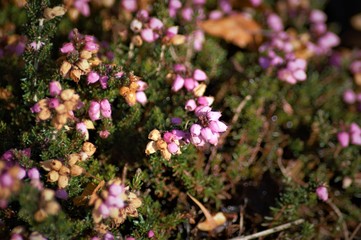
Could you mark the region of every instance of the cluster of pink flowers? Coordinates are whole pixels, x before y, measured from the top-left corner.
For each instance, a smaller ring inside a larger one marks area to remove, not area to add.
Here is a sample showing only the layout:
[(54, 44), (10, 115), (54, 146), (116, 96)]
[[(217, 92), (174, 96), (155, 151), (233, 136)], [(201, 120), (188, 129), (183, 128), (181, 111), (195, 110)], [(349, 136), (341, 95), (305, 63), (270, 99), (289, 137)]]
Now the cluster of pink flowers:
[(111, 118), (111, 106), (108, 100), (106, 99), (104, 99), (100, 101), (91, 101), (90, 104), (88, 112), (90, 119), (93, 121), (99, 120), (101, 117), (101, 116), (105, 118)]
[(93, 214), (102, 219), (105, 219), (111, 216), (118, 216), (119, 212), (119, 209), (121, 209), (125, 207), (125, 202), (126, 198), (125, 193), (125, 189), (123, 185), (112, 183), (108, 188), (108, 194), (97, 204), (96, 204), (94, 209)]
[(172, 86), (172, 91), (177, 92), (181, 89), (184, 88), (189, 92), (191, 92), (199, 86), (199, 82), (204, 82), (207, 78), (207, 76), (205, 72), (199, 69), (195, 69), (192, 74), (188, 74), (186, 67), (182, 64), (175, 64), (174, 67), (174, 78)]
[(20, 187), (21, 181), (26, 175), (26, 170), (17, 164), (16, 158), (24, 156), (26, 157), (30, 157), (30, 149), (21, 150), (19, 151), (12, 149), (5, 152), (0, 158), (0, 208), (6, 208), (7, 206), (8, 200), (12, 195), (18, 191)]
[(194, 112), (198, 119), (198, 121), (190, 126), (190, 142), (197, 147), (202, 147), (206, 145), (206, 144), (217, 145), (219, 138), (221, 133), (225, 132), (227, 129), (227, 125), (218, 119), (221, 117), (221, 112), (217, 111), (212, 111), (212, 108), (210, 106), (213, 102), (213, 97), (199, 97), (197, 100), (198, 106), (195, 100), (192, 99), (187, 101), (185, 107), (187, 111), (194, 111)]
[(178, 34), (178, 26), (172, 26), (168, 28), (165, 27), (163, 22), (159, 19), (154, 17), (150, 17), (148, 12), (145, 10), (140, 10), (137, 14), (136, 16), (130, 24), (130, 29), (136, 34), (140, 34), (141, 38), (146, 42), (150, 43), (155, 41), (163, 37), (166, 37), (167, 39), (171, 39), (176, 35)]
[(308, 48), (317, 55), (323, 55), (331, 53), (332, 48), (337, 46), (341, 42), (338, 36), (332, 32), (328, 31), (326, 23), (327, 17), (323, 11), (315, 9), (312, 9), (309, 14), (310, 30), (312, 35), (313, 41), (308, 43)]
[(89, 204), (94, 206), (92, 213), (93, 219), (95, 223), (98, 223), (105, 219), (111, 218), (110, 219), (115, 225), (119, 225), (124, 222), (127, 216), (136, 217), (138, 216), (138, 208), (142, 205), (142, 201), (133, 193), (129, 191), (129, 187), (125, 187), (122, 183), (120, 179), (111, 179), (107, 184), (106, 189), (102, 190), (100, 196), (97, 195), (90, 200)]
[(267, 69), (277, 69), (277, 74), (279, 79), (288, 83), (293, 84), (297, 83), (298, 81), (302, 81), (306, 80), (307, 75), (306, 74), (307, 62), (303, 59), (295, 57), (294, 48), (291, 41), (291, 37), (286, 32), (282, 31), (283, 27), (282, 23), (278, 16), (274, 14), (271, 14), (268, 19), (272, 18), (269, 20), (271, 28), (276, 31), (275, 34), (272, 34), (272, 38), (267, 42), (260, 46), (259, 51), (262, 55), (259, 59), (259, 62), (262, 68)]
[(361, 129), (358, 124), (354, 123), (351, 123), (351, 124), (348, 129), (349, 130), (344, 131), (340, 131), (337, 135), (338, 140), (340, 144), (343, 148), (347, 147), (351, 144), (356, 145), (361, 145)]

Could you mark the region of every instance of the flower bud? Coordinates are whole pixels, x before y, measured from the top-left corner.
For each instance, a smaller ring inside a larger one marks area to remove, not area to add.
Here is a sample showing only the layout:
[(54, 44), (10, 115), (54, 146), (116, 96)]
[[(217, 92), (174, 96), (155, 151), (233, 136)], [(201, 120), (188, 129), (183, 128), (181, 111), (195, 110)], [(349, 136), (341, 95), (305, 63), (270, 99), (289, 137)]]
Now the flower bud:
[(63, 44), (62, 48), (60, 48), (61, 53), (65, 53), (63, 54), (69, 53), (75, 50), (73, 43), (69, 42), (71, 43), (67, 43)]
[(49, 109), (45, 108), (43, 109), (38, 113), (37, 117), (41, 120), (46, 120), (50, 118), (51, 117), (51, 113)]
[(60, 208), (60, 206), (57, 202), (53, 201), (48, 201), (50, 202), (47, 202), (44, 209), (47, 214), (51, 215), (55, 215), (59, 212)]
[(62, 189), (63, 188), (67, 187), (69, 182), (69, 178), (67, 176), (63, 175), (61, 175), (60, 177), (59, 175), (58, 183), (58, 187)]
[(34, 168), (29, 169), (27, 172), (28, 177), (33, 180), (41, 179), (40, 178), (40, 174), (37, 168), (34, 167)]
[(44, 209), (39, 209), (34, 215), (34, 219), (38, 222), (40, 222), (44, 220), (45, 220), (45, 217), (46, 219), (48, 215), (47, 214)]
[(56, 123), (61, 124), (59, 125), (63, 125), (66, 124), (67, 120), (67, 114), (58, 114), (56, 117)]
[(111, 118), (111, 106), (108, 100), (107, 99), (103, 99), (100, 103), (100, 110), (103, 117), (107, 118)]
[(98, 81), (100, 77), (98, 73), (93, 71), (89, 72), (89, 73), (87, 77), (87, 83), (90, 84), (94, 83)]
[(57, 106), (56, 109), (55, 109), (58, 114), (63, 114), (67, 113), (67, 110), (64, 104), (61, 104)]
[(140, 20), (135, 19), (131, 22), (130, 27), (130, 29), (134, 32), (136, 33), (140, 31), (142, 28), (142, 22), (138, 21)]
[(180, 90), (183, 86), (185, 81), (184, 78), (177, 74), (172, 85), (172, 91), (176, 92)]
[(130, 91), (127, 95), (126, 93), (125, 99), (129, 106), (133, 106), (136, 102), (136, 95), (135, 91)]
[(69, 62), (65, 61), (64, 61), (61, 66), (60, 69), (60, 74), (63, 76), (61, 77), (65, 77), (70, 70), (72, 66)]
[(92, 53), (89, 51), (84, 50), (80, 52), (80, 57), (87, 60), (91, 58), (92, 57)]
[(167, 143), (163, 140), (161, 139), (156, 142), (157, 149), (158, 149), (162, 150), (167, 149)]
[(148, 142), (148, 143), (145, 150), (146, 155), (149, 155), (155, 153), (157, 150), (157, 145), (155, 141), (152, 141)]
[(186, 110), (189, 111), (194, 111), (196, 109), (197, 105), (194, 99), (191, 99), (187, 101), (185, 107)]
[(79, 69), (74, 69), (70, 71), (70, 75), (69, 73), (71, 79), (75, 82), (79, 82), (80, 78), (83, 74), (83, 72)]
[(66, 8), (63, 6), (55, 6), (57, 7), (50, 8), (46, 8), (43, 13), (44, 17), (46, 20), (50, 20), (58, 16), (61, 16), (65, 14), (66, 12)]
[(68, 155), (68, 162), (69, 166), (73, 166), (75, 164), (79, 161), (80, 161), (80, 157), (79, 154), (75, 153)]
[(148, 102), (148, 100), (146, 94), (142, 91), (138, 91), (140, 92), (136, 92), (136, 101), (141, 104), (144, 105)]
[(85, 142), (82, 147), (82, 151), (84, 151), (88, 156), (92, 156), (95, 152), (96, 151), (96, 147), (94, 146), (95, 145), (89, 142)]
[(72, 89), (66, 89), (62, 91), (60, 95), (61, 99), (65, 101), (66, 101), (70, 100), (73, 96), (74, 94), (74, 90)]
[(341, 146), (344, 148), (348, 146), (350, 141), (350, 136), (348, 132), (346, 132), (342, 131), (344, 132), (339, 132), (337, 135), (338, 140)]
[(127, 87), (124, 86), (120, 88), (119, 91), (120, 95), (124, 97), (129, 93), (130, 89)]
[(88, 61), (86, 59), (82, 59), (76, 63), (76, 66), (80, 68), (79, 69), (85, 72), (88, 72), (89, 68), (90, 70), (90, 65)]
[(48, 179), (46, 179), (50, 182), (54, 182), (58, 181), (59, 177), (59, 173), (57, 171), (54, 170), (50, 171), (47, 175)]
[(194, 80), (199, 81), (205, 81), (207, 78), (207, 76), (205, 72), (199, 69), (195, 69), (193, 73), (193, 76)]
[(63, 165), (61, 161), (57, 160), (52, 160), (51, 163), (51, 169), (57, 171), (61, 170), (60, 169)]
[(62, 89), (62, 88), (59, 82), (57, 81), (53, 81), (49, 83), (49, 89), (50, 95), (54, 97), (55, 96), (59, 95)]
[(70, 173), (70, 169), (68, 167), (64, 166), (62, 166), (59, 171), (59, 174), (62, 175), (68, 175)]
[(90, 119), (93, 121), (99, 120), (100, 118), (100, 104), (96, 101), (91, 101), (90, 104), (89, 111), (88, 111)]
[(185, 43), (186, 39), (187, 38), (183, 35), (178, 34), (174, 36), (173, 36), (170, 41), (171, 44), (177, 46), (177, 45), (181, 45)]
[(136, 35), (132, 37), (131, 41), (134, 45), (138, 47), (142, 46), (143, 42), (143, 39), (140, 37), (142, 36)]
[(207, 85), (203, 83), (200, 84), (193, 89), (193, 93), (196, 97), (200, 97), (203, 96), (204, 93), (206, 89)]
[(72, 165), (74, 166), (71, 166), (70, 172), (71, 176), (78, 176), (82, 174), (84, 170), (83, 168), (77, 165)]
[(328, 199), (328, 192), (326, 187), (324, 186), (319, 186), (316, 190), (317, 197), (321, 200), (323, 201), (327, 201)]
[(55, 194), (55, 192), (53, 190), (49, 189), (44, 189), (41, 193), (41, 199), (44, 201), (49, 201), (53, 199)]

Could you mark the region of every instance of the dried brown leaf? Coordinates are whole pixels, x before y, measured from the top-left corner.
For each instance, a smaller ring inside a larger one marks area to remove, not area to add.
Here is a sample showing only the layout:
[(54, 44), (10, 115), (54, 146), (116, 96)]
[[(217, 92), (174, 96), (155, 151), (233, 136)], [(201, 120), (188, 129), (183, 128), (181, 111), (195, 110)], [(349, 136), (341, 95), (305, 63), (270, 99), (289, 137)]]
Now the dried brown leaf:
[(204, 206), (203, 204), (199, 202), (199, 201), (189, 194), (188, 195), (199, 207), (202, 211), (206, 218), (207, 219), (203, 222), (198, 223), (197, 228), (202, 231), (212, 231), (218, 227), (218, 226), (222, 225), (226, 222), (226, 218), (224, 214), (221, 212), (219, 212), (213, 216), (210, 213)]
[(229, 16), (220, 19), (212, 20), (214, 19), (204, 21), (200, 23), (200, 27), (207, 33), (213, 36), (219, 37), (238, 46), (242, 48), (248, 46), (253, 43), (253, 44), (257, 44), (261, 42), (262, 38), (261, 34), (261, 28), (259, 24), (255, 21), (253, 19), (249, 18), (242, 14), (237, 14)]

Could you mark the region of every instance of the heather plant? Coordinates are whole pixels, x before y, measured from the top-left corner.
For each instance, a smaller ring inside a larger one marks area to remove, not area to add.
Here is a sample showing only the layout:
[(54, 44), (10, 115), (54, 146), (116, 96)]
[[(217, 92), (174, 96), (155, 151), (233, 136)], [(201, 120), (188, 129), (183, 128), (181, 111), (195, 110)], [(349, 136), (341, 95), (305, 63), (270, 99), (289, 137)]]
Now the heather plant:
[(1, 1), (0, 20), (0, 135), (0, 239), (251, 239), (265, 237), (283, 239), (353, 239), (359, 234), (361, 212), (359, 208), (361, 124), (358, 119), (360, 108), (360, 51), (339, 47), (342, 39), (323, 11), (326, 1), (256, 0), (235, 1), (227, 0), (158, 1), (114, 0), (84, 0), (64, 1), (30, 0), (26, 1)]

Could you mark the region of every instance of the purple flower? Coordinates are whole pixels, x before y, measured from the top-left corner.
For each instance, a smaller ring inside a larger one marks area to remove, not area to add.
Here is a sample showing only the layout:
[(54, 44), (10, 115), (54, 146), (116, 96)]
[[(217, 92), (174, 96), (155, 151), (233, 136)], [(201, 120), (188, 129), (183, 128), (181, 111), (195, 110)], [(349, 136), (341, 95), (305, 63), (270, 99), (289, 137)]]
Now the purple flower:
[(91, 52), (97, 52), (99, 48), (99, 45), (96, 43), (92, 41), (87, 41), (85, 44), (84, 49)]
[(344, 148), (348, 146), (350, 141), (350, 136), (348, 132), (342, 131), (344, 132), (339, 132), (337, 135), (338, 140), (341, 146)]
[(323, 201), (327, 201), (328, 199), (328, 191), (326, 187), (322, 185), (318, 187), (317, 186), (316, 193), (317, 197), (321, 200)]
[(277, 14), (273, 13), (271, 13), (267, 18), (267, 23), (268, 25), (273, 31), (278, 32), (282, 31), (284, 28), (282, 21), (282, 20)]
[(65, 189), (58, 189), (57, 191), (56, 189), (55, 195), (56, 197), (63, 200), (67, 200), (68, 198), (68, 194)]
[(191, 21), (194, 13), (192, 8), (188, 7), (184, 8), (183, 8), (181, 12), (181, 14), (184, 20), (189, 21)]
[(180, 125), (182, 123), (182, 119), (177, 117), (173, 117), (172, 119), (171, 117), (171, 123), (174, 125)]
[(73, 43), (67, 43), (63, 44), (62, 48), (60, 48), (61, 53), (62, 53), (64, 54), (69, 53), (75, 50)]
[(311, 14), (310, 12), (309, 20), (313, 23), (322, 23), (326, 22), (327, 18), (326, 14), (322, 11), (317, 9), (312, 9)]
[(134, 12), (136, 11), (138, 7), (137, 2), (136, 0), (122, 0), (121, 4), (124, 9), (130, 12)]
[(198, 81), (205, 81), (207, 78), (207, 76), (205, 72), (199, 69), (195, 69), (193, 73), (193, 78)]
[(183, 86), (185, 81), (181, 76), (177, 74), (175, 80), (173, 81), (172, 90), (172, 91), (176, 92), (180, 90)]
[(107, 130), (103, 130), (99, 132), (99, 136), (104, 139), (108, 138), (108, 137), (110, 134), (111, 133)]
[(197, 105), (195, 100), (193, 99), (191, 99), (187, 101), (185, 107), (184, 107), (186, 110), (192, 112), (190, 111), (194, 111), (195, 108), (196, 110)]
[(250, 0), (250, 1), (252, 5), (252, 6), (257, 7), (260, 5), (261, 5), (261, 4), (263, 0)]
[(218, 133), (225, 132), (227, 129), (227, 125), (220, 121), (210, 121), (209, 124), (209, 128), (214, 132)]
[(53, 81), (49, 83), (49, 89), (50, 95), (54, 97), (55, 96), (59, 95), (61, 92), (62, 88), (59, 82), (57, 81)]
[(153, 17), (151, 19), (150, 17), (149, 23), (149, 27), (154, 30), (159, 30), (163, 28), (163, 22), (157, 18)]
[(136, 91), (136, 101), (143, 105), (145, 105), (148, 101), (146, 94), (142, 91), (138, 91), (137, 93)]
[(58, 107), (60, 103), (58, 98), (49, 98), (48, 100), (47, 98), (47, 103), (49, 108), (54, 109)]
[(108, 87), (108, 83), (107, 85), (109, 77), (107, 76), (101, 76), (99, 80), (99, 81), (101, 85), (102, 89), (106, 89)]
[(90, 106), (88, 111), (90, 119), (93, 121), (97, 121), (96, 120), (100, 119), (100, 104), (96, 101), (91, 101)]
[(36, 51), (38, 51), (44, 44), (45, 46), (45, 43), (40, 41), (34, 41), (30, 43), (30, 46)]
[(177, 153), (179, 151), (179, 147), (176, 143), (172, 142), (170, 143), (168, 143), (167, 148), (170, 153), (173, 154)]
[(343, 99), (345, 103), (350, 104), (352, 104), (356, 102), (356, 95), (354, 91), (350, 89), (349, 89), (345, 91), (344, 91), (343, 95)]
[(29, 178), (33, 180), (37, 180), (40, 179), (40, 174), (37, 168), (32, 168), (28, 170), (27, 169), (27, 174)]
[(87, 76), (87, 83), (90, 84), (94, 83), (98, 81), (100, 77), (98, 73), (93, 71), (90, 71), (88, 75)]
[(88, 4), (90, 0), (76, 0), (73, 5), (74, 5), (74, 6), (83, 16), (88, 17), (90, 14), (90, 9), (89, 4)]
[(76, 130), (83, 134), (84, 137), (85, 135), (85, 139), (89, 139), (89, 133), (85, 123), (84, 122), (80, 122), (76, 124)]
[(202, 96), (198, 98), (197, 101), (198, 104), (204, 106), (211, 106), (214, 101), (214, 97), (212, 97)]
[(185, 79), (184, 80), (184, 86), (188, 91), (192, 91), (198, 84), (193, 78), (187, 78)]
[(148, 28), (141, 30), (141, 36), (143, 40), (149, 43), (154, 42), (157, 38), (155, 34), (152, 29)]
[(100, 110), (103, 117), (107, 118), (111, 118), (111, 106), (108, 100), (107, 99), (103, 99), (100, 103)]
[(148, 238), (152, 238), (156, 235), (155, 234), (153, 230), (149, 230), (148, 235), (147, 233)]

